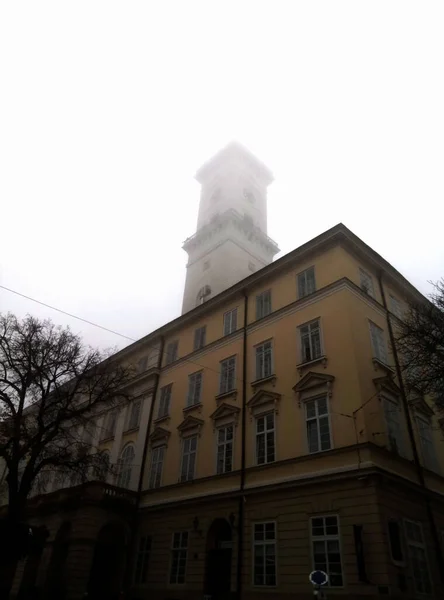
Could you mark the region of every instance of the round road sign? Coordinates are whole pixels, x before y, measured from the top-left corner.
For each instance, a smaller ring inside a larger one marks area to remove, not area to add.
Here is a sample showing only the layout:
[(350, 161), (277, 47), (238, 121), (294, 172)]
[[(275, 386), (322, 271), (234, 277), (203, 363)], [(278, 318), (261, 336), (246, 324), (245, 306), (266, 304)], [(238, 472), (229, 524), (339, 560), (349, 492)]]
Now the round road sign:
[(328, 583), (328, 574), (320, 570), (318, 570), (310, 573), (309, 578), (310, 582), (314, 585), (324, 585)]

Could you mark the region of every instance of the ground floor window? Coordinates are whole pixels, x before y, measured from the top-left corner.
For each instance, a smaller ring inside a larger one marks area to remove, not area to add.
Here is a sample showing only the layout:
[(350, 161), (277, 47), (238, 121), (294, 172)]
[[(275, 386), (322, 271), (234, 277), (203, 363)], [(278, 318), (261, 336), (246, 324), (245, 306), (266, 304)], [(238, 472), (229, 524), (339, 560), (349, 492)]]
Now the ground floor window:
[(255, 586), (276, 586), (276, 522), (254, 523), (254, 537), (253, 542), (254, 548), (253, 581)]
[(177, 532), (173, 534), (172, 547), (171, 572), (170, 573), (170, 583), (177, 584), (185, 583), (188, 545), (188, 532)]
[(339, 587), (343, 586), (343, 572), (340, 547), (339, 524), (339, 520), (337, 516), (320, 516), (311, 518), (311, 530), (313, 561), (313, 566), (314, 570), (321, 570), (327, 573), (329, 577), (329, 586), (334, 587)]

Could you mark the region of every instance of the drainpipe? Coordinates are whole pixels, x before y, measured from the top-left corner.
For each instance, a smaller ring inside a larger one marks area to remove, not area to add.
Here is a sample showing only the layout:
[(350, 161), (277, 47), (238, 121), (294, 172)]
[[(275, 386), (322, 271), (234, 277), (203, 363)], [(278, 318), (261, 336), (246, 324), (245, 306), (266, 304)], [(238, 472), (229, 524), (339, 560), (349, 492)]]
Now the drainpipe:
[(246, 474), (245, 470), (246, 462), (246, 407), (247, 385), (247, 335), (248, 313), (248, 296), (244, 291), (244, 312), (243, 335), (243, 353), (242, 376), (242, 402), (241, 425), (241, 471), (240, 490), (238, 512), (238, 544), (237, 567), (237, 577), (236, 588), (237, 598), (240, 599), (242, 592), (242, 577), (244, 530), (244, 497), (243, 493), (245, 486), (245, 482)]
[(124, 579), (124, 590), (128, 593), (131, 586), (132, 565), (133, 561), (128, 559), (134, 558), (135, 552), (135, 543), (137, 535), (138, 512), (140, 507), (141, 497), (143, 489), (143, 482), (146, 463), (150, 431), (153, 418), (155, 401), (157, 396), (162, 360), (164, 349), (164, 337), (160, 337), (160, 349), (157, 364), (158, 373), (155, 376), (155, 380), (152, 394), (152, 398), (144, 443), (140, 470), (138, 483), (136, 500), (133, 519), (128, 547), (127, 559), (125, 568)]
[(382, 278), (382, 272), (380, 272), (378, 278), (379, 286), (383, 304), (385, 310), (387, 326), (394, 359), (396, 375), (398, 379), (402, 403), (406, 417), (409, 440), (413, 451), (414, 462), (420, 484), (425, 493), (425, 502), (427, 515), (431, 531), (440, 574), (441, 583), (444, 585), (444, 560), (437, 528), (427, 488), (415, 438), (411, 414), (409, 408), (409, 404), (402, 376), (402, 372), (396, 345), (396, 341), (386, 299)]

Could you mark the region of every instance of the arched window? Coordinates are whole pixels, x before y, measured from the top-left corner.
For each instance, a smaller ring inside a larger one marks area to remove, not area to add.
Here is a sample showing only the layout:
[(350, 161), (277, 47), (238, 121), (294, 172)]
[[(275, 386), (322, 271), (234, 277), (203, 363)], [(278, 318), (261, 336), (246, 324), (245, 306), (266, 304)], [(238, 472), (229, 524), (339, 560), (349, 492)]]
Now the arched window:
[(211, 287), (207, 285), (204, 285), (199, 291), (196, 301), (196, 306), (203, 304), (204, 302), (208, 300), (211, 294)]
[(120, 456), (118, 465), (118, 469), (117, 486), (122, 487), (128, 488), (130, 483), (131, 478), (132, 468), (134, 461), (135, 453), (133, 445), (129, 444), (123, 450)]

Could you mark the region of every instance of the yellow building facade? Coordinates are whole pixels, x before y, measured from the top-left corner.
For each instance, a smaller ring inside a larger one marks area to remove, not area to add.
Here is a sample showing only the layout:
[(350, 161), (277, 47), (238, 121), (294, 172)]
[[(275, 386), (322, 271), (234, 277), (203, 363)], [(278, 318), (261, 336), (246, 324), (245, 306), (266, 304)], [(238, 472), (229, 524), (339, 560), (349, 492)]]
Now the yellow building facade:
[(407, 397), (397, 371), (399, 362), (392, 335), (409, 302), (420, 299), (420, 295), (397, 271), (341, 224), (199, 306), (153, 334), (162, 338), (163, 356), (149, 429), (146, 466), (138, 521), (133, 580), (136, 597), (189, 598), (202, 594), (224, 598), (236, 593), (248, 599), (263, 593), (272, 599), (290, 594), (311, 598), (310, 572), (318, 568), (330, 576), (329, 593), (338, 597), (421, 597), (440, 593), (439, 562), (434, 544), (444, 530), (443, 440), (438, 417), (424, 399)]

